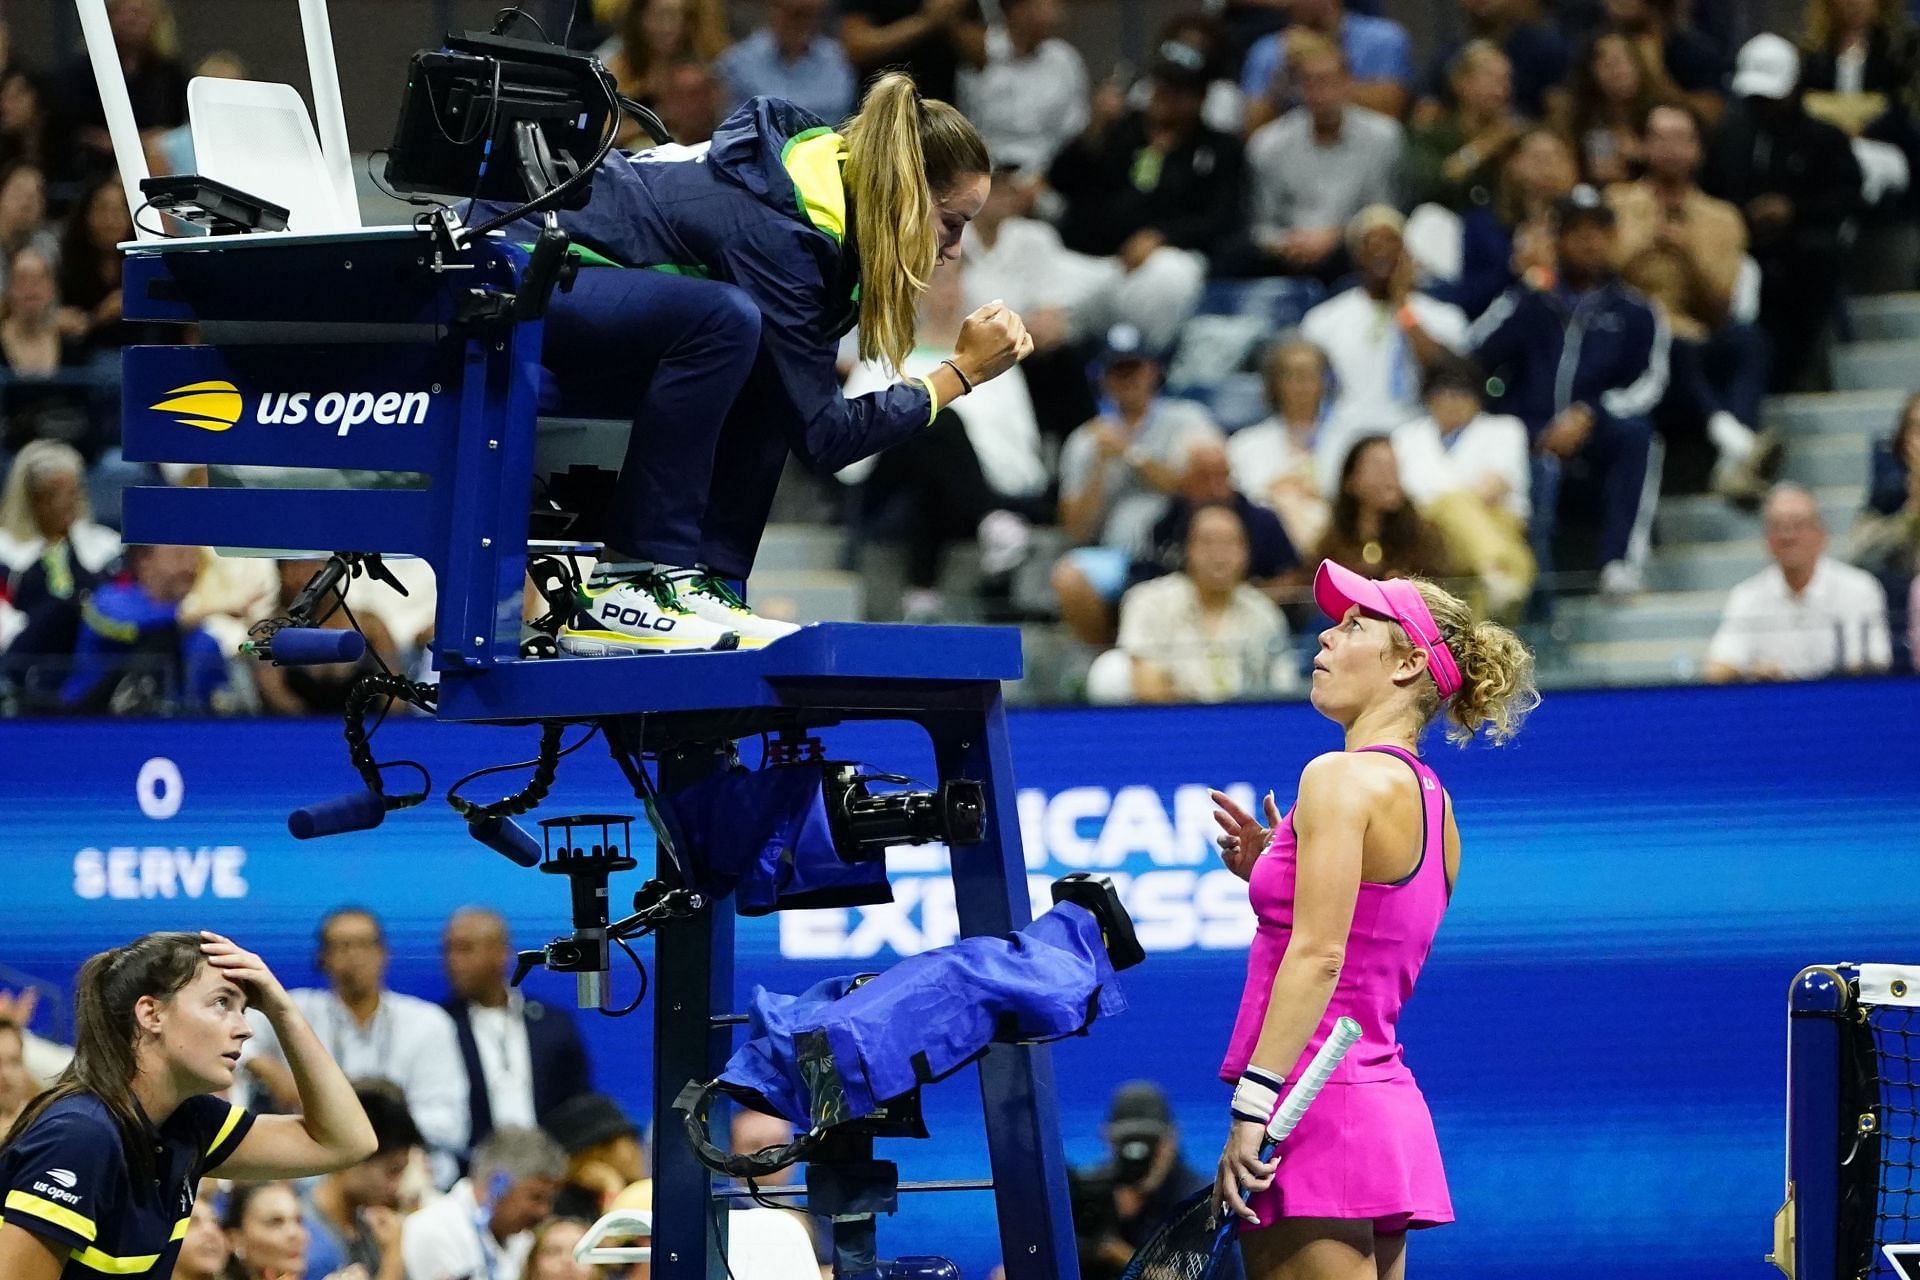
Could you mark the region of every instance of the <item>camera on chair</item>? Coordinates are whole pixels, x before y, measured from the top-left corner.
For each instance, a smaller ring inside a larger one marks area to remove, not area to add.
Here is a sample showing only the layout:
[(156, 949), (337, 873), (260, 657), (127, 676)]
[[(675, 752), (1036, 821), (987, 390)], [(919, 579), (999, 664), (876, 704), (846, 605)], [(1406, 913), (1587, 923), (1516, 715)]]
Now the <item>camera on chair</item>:
[(836, 847), (844, 860), (862, 861), (881, 856), (893, 845), (941, 842), (953, 847), (980, 843), (984, 835), (985, 807), (983, 787), (976, 780), (954, 779), (943, 782), (936, 791), (905, 791), (874, 793), (866, 785), (872, 781), (905, 783), (910, 780), (898, 775), (866, 773), (852, 762), (829, 762), (823, 781), (823, 796)]

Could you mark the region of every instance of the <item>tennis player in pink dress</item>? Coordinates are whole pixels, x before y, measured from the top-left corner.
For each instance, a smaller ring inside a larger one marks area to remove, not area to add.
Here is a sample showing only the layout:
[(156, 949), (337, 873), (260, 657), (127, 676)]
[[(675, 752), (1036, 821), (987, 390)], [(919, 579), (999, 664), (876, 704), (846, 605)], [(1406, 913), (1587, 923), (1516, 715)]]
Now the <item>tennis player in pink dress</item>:
[[(1511, 631), (1474, 618), (1466, 603), (1417, 578), (1373, 581), (1326, 561), (1315, 576), (1315, 601), (1335, 623), (1321, 634), (1310, 689), (1314, 707), (1345, 730), (1345, 748), (1310, 760), (1300, 778), (1295, 803), (1283, 817), (1268, 794), (1265, 826), (1216, 791), (1223, 858), (1248, 883), (1257, 921), (1244, 993), (1220, 1077), (1235, 1086), (1229, 1136), (1219, 1163), (1215, 1194), (1223, 1211), (1240, 1217), (1240, 1243), (1249, 1280), (1399, 1280), (1404, 1276), (1406, 1231), (1451, 1222), (1454, 1215), (1430, 1112), (1403, 1055), (1395, 1030), (1446, 910), (1459, 865), (1460, 843), (1449, 795), (1418, 751), (1425, 729), (1444, 714), (1450, 737), (1463, 743), (1484, 729), (1496, 743), (1510, 738), (1536, 702), (1530, 654)], [(1287, 1088), (1342, 1015), (1356, 1019), (1363, 1032), (1305, 1117), (1268, 1163), (1258, 1159), (1263, 1130)]]

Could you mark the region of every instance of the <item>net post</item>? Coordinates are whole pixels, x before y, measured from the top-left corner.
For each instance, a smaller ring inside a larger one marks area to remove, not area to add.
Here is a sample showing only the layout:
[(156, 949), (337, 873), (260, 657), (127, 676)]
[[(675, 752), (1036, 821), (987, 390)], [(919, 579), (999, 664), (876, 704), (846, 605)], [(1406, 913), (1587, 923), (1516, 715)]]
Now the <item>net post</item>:
[(1789, 990), (1788, 1063), (1786, 1114), (1787, 1148), (1785, 1202), (1775, 1223), (1775, 1252), (1769, 1259), (1793, 1280), (1843, 1280), (1839, 1235), (1842, 1113), (1841, 1043), (1844, 1023), (1853, 1005), (1849, 980), (1838, 966), (1810, 966), (1795, 976)]

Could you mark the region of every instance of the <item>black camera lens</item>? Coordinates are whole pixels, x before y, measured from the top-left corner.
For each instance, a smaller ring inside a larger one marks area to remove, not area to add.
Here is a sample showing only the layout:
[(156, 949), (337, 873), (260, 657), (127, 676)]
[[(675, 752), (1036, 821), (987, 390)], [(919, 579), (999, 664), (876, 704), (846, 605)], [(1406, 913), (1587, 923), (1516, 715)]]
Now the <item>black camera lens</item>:
[(1122, 1185), (1133, 1185), (1144, 1179), (1152, 1163), (1156, 1144), (1150, 1139), (1143, 1137), (1134, 1137), (1122, 1141), (1115, 1147), (1115, 1180)]

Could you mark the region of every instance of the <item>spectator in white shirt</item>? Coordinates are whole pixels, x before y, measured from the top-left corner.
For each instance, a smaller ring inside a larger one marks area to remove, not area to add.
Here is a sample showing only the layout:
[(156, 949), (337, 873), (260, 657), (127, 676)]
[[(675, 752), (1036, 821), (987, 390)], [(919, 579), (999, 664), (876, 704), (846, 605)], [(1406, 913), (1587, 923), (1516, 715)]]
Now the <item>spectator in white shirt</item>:
[(84, 460), (78, 451), (64, 442), (36, 439), (21, 448), (6, 476), (4, 491), (0, 496), (0, 582), (11, 574), (22, 574), (53, 545), (67, 543), (80, 565), (89, 572), (100, 573), (122, 550), (118, 533), (93, 521)]
[[(458, 1172), (458, 1161), (468, 1148), (468, 1079), (451, 1017), (442, 1009), (426, 1001), (384, 989), (389, 956), (379, 919), (364, 908), (346, 907), (329, 912), (319, 925), (317, 967), (327, 976), (332, 989), (297, 988), (288, 993), (346, 1076), (389, 1080), (404, 1092), (408, 1109), (425, 1140), (436, 1186), (450, 1186)], [(265, 1017), (250, 1009), (247, 1016), (255, 1034), (242, 1053), (255, 1078), (282, 1108), (297, 1109), (300, 1098), (278, 1041)]]
[(1424, 517), (1436, 527), (1446, 544), (1450, 562), (1477, 577), (1484, 596), (1480, 612), (1507, 617), (1524, 601), (1538, 573), (1527, 538), (1532, 451), (1524, 425), (1515, 417), (1482, 413), (1483, 373), (1472, 360), (1448, 355), (1429, 368), (1422, 388), (1427, 414), (1395, 429), (1391, 437), (1403, 489)]
[(1317, 546), (1330, 520), (1331, 504), (1320, 479), (1321, 469), (1330, 471), (1338, 463), (1316, 464), (1316, 452), (1331, 439), (1323, 431), (1331, 401), (1330, 375), (1324, 353), (1310, 341), (1298, 340), (1274, 344), (1263, 357), (1262, 374), (1272, 415), (1231, 435), (1226, 443), (1234, 488), (1277, 513), (1291, 542), (1297, 548)]
[(1817, 679), (1842, 672), (1855, 674), (1887, 671), (1892, 661), (1885, 591), (1870, 573), (1825, 556), (1827, 536), (1814, 495), (1798, 485), (1780, 484), (1770, 493), (1764, 512), (1767, 545), (1775, 564), (1732, 588), (1721, 623), (1709, 646), (1705, 676), (1708, 681)]
[(1309, 310), (1301, 324), (1301, 335), (1324, 351), (1335, 382), (1335, 395), (1327, 430), (1332, 438), (1322, 451), (1319, 478), (1323, 491), (1331, 491), (1337, 482), (1337, 469), (1351, 444), (1364, 436), (1388, 433), (1420, 413), (1420, 388), (1424, 371), (1445, 355), (1463, 353), (1468, 343), (1469, 323), (1462, 310), (1415, 289), (1415, 266), (1404, 245), (1404, 218), (1384, 204), (1362, 210), (1347, 227), (1347, 242), (1361, 282)]
[[(1121, 256), (1099, 257), (1066, 249), (1056, 228), (1031, 214), (1034, 203), (1033, 187), (1026, 173), (996, 166), (987, 202), (962, 235), (962, 286), (968, 310), (998, 298), (1026, 320), (1038, 355), (1044, 357), (1064, 343), (1096, 337), (1114, 324), (1134, 324), (1155, 349), (1170, 349), (1183, 323), (1193, 314), (1204, 286), (1207, 260), (1197, 252), (1163, 244), (1131, 268)], [(1084, 357), (1076, 356), (1077, 376), (1084, 379)]]
[(1118, 649), (1124, 660), (1104, 656), (1089, 677), (1089, 694), (1099, 700), (1165, 703), (1179, 701), (1216, 702), (1243, 696), (1290, 690), (1297, 681), (1287, 649), (1288, 627), (1277, 605), (1248, 583), (1249, 543), (1241, 517), (1230, 505), (1216, 504), (1194, 511), (1188, 528), (1183, 569), (1133, 586), (1121, 601)]
[(537, 1128), (505, 1127), (496, 1130), (475, 1152), (470, 1177), (458, 1181), (447, 1194), (406, 1218), (402, 1234), (402, 1251), (409, 1280), (477, 1280), (482, 1277), (520, 1276), (533, 1246), (533, 1229), (550, 1214), (553, 1197), (567, 1164), (559, 1144)]
[(1075, 430), (1066, 441), (1060, 460), (1060, 521), (1077, 546), (1056, 564), (1051, 578), (1068, 628), (1085, 643), (1102, 646), (1111, 643), (1112, 608), (1124, 591), (1132, 562), (1147, 552), (1152, 525), (1179, 484), (1190, 447), (1197, 438), (1220, 440), (1219, 430), (1198, 404), (1159, 395), (1163, 364), (1135, 328), (1121, 324), (1110, 331), (1099, 363), (1103, 413)]
[(1061, 20), (1059, 0), (1001, 0), (1002, 21), (986, 28), (986, 64), (976, 71), (963, 65), (958, 74), (958, 105), (980, 131), (996, 164), (1012, 165), (1030, 173), (1044, 173), (1056, 154), (1089, 124), (1089, 76), (1080, 53), (1059, 35)]

